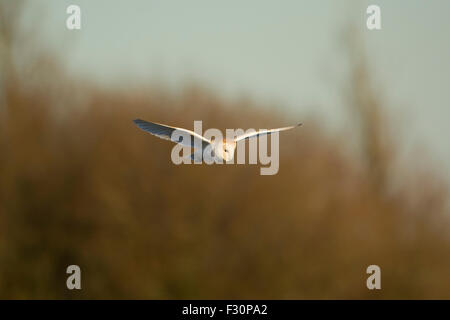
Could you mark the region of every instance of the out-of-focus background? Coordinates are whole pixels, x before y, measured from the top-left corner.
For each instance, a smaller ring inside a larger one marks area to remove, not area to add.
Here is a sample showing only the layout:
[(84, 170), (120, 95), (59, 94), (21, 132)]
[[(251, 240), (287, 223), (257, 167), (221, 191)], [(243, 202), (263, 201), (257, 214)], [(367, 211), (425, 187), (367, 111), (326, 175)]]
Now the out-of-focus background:
[[(450, 160), (449, 136), (450, 76), (450, 3), (446, 1), (381, 1), (382, 31), (366, 30), (366, 3), (319, 1), (239, 1), (32, 1), (0, 0), (0, 298), (136, 298), (143, 299), (252, 298), (291, 299), (368, 298), (450, 298), (449, 178)], [(276, 176), (261, 176), (256, 165), (174, 165), (170, 159), (171, 144), (140, 131), (130, 121), (136, 117), (192, 129), (194, 120), (203, 120), (203, 128), (269, 128), (304, 122), (304, 127), (280, 135), (280, 170)], [(82, 291), (66, 289), (66, 266), (77, 263), (82, 269)], [(370, 291), (366, 286), (366, 268), (373, 263), (381, 267), (383, 289)], [(81, 6), (82, 30), (66, 29), (66, 8), (72, 3)]]

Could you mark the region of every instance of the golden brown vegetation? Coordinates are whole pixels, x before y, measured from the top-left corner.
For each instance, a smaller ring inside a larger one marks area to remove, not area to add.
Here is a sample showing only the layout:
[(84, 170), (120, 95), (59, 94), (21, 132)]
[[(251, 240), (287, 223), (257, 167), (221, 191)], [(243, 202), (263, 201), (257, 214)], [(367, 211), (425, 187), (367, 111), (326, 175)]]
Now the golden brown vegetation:
[[(276, 176), (260, 176), (258, 167), (249, 165), (221, 166), (174, 166), (170, 160), (171, 144), (145, 134), (135, 128), (130, 120), (137, 117), (191, 128), (194, 119), (202, 119), (204, 127), (230, 128), (266, 127), (286, 123), (281, 114), (242, 102), (226, 103), (207, 90), (191, 87), (177, 94), (147, 87), (122, 90), (103, 89), (66, 76), (52, 56), (44, 55), (28, 59), (25, 66), (18, 68), (11, 53), (13, 30), (4, 27), (0, 30), (2, 46), (2, 79), (0, 97), (0, 298), (269, 298), (280, 299), (325, 298), (450, 298), (450, 242), (447, 235), (446, 201), (448, 194), (435, 175), (408, 170), (408, 164), (402, 164), (408, 179), (393, 188), (391, 178), (396, 148), (380, 117), (384, 110), (371, 89), (364, 62), (353, 64), (350, 102), (358, 117), (361, 157), (351, 156), (341, 148), (347, 137), (332, 138), (313, 120), (296, 132), (281, 136), (280, 171)], [(77, 263), (82, 269), (82, 290), (74, 292), (65, 289), (66, 266)], [(382, 291), (370, 291), (365, 287), (366, 266), (377, 263), (382, 269)]]

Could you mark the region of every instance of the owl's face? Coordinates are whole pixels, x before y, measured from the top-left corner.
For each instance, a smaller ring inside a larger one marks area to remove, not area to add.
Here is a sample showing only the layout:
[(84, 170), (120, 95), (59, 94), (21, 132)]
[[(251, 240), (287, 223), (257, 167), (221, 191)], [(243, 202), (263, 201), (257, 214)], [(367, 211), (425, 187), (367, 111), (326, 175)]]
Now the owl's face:
[(222, 159), (227, 162), (232, 160), (233, 159), (236, 146), (236, 143), (233, 141), (231, 141), (224, 140), (216, 144), (215, 152), (216, 156)]

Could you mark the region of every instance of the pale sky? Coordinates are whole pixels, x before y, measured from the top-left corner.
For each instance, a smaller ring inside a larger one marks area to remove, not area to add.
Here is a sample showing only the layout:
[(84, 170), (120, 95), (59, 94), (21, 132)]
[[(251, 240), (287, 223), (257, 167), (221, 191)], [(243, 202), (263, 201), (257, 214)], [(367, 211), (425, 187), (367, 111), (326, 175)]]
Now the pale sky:
[[(343, 101), (341, 93), (345, 71), (343, 63), (345, 59), (341, 36), (344, 27), (351, 21), (360, 27), (369, 52), (370, 61), (376, 83), (386, 97), (390, 112), (399, 116), (399, 132), (410, 148), (419, 145), (425, 146), (437, 163), (443, 164), (448, 173), (450, 166), (450, 150), (447, 138), (450, 134), (450, 0), (349, 1), (323, 0), (292, 1), (204, 0), (178, 1), (120, 0), (29, 0), (31, 10), (37, 12), (37, 7), (45, 7), (41, 25), (42, 41), (59, 52), (70, 71), (110, 85), (120, 85), (124, 83), (161, 82), (176, 89), (193, 81), (210, 88), (227, 97), (250, 96), (267, 104), (274, 104), (295, 115), (316, 114), (331, 126), (345, 126)], [(71, 4), (79, 4), (82, 14), (82, 30), (70, 31), (65, 28), (66, 8)], [(366, 9), (369, 4), (377, 4), (381, 7), (382, 30), (369, 32), (366, 28)]]

